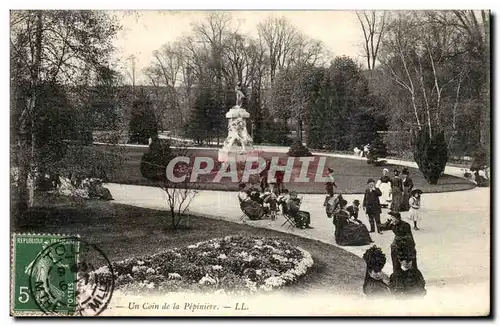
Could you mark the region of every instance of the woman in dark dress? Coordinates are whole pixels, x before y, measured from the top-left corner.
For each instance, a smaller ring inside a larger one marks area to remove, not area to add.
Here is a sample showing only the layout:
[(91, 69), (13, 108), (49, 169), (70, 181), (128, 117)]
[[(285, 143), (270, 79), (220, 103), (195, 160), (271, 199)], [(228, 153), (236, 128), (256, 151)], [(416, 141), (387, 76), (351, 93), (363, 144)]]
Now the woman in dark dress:
[(409, 176), (409, 172), (406, 168), (402, 170), (402, 191), (403, 189), (402, 200), (400, 210), (401, 211), (409, 211), (410, 206), (409, 204), (409, 200), (411, 196), (411, 192), (414, 186), (412, 179)]
[(388, 285), (384, 282), (382, 270), (385, 265), (386, 261), (386, 256), (378, 246), (373, 246), (364, 253), (363, 258), (365, 260), (367, 267), (365, 278), (363, 286), (363, 292), (366, 296), (371, 297), (378, 297), (390, 295), (391, 293)]
[(250, 218), (250, 220), (260, 220), (265, 214), (263, 207), (258, 203), (251, 199), (249, 192), (246, 191), (246, 186), (243, 182), (239, 186), (240, 192), (239, 190), (238, 197), (239, 201), (242, 212)]
[(337, 194), (339, 195), (328, 196), (325, 198), (324, 205), (326, 214), (328, 218), (332, 218), (332, 215), (333, 217), (335, 211), (339, 209), (339, 204), (342, 199), (343, 201), (343, 198), (341, 194)]
[(260, 182), (261, 192), (265, 192), (265, 189), (269, 187), (268, 179), (268, 175), (271, 165), (271, 161), (266, 161), (266, 165), (264, 170), (260, 172)]
[(396, 168), (394, 171), (394, 176), (391, 181), (391, 187), (392, 201), (390, 206), (390, 210), (393, 212), (399, 212), (401, 207), (402, 200), (403, 186), (401, 178), (399, 176), (400, 172)]
[(390, 277), (390, 282), (389, 284), (391, 292), (398, 297), (405, 297), (426, 296), (426, 291), (425, 287), (426, 283), (422, 274), (414, 263), (416, 260), (416, 252), (411, 241), (406, 240), (401, 242), (398, 248), (398, 258), (401, 269), (399, 270), (394, 270), (393, 274)]
[(412, 233), (410, 224), (407, 223), (401, 220), (401, 214), (398, 212), (389, 212), (388, 214), (392, 216), (393, 218), (390, 223), (391, 229), (395, 236), (393, 241), (391, 245), (391, 258), (393, 265), (393, 269), (395, 272), (401, 270), (401, 266), (398, 258), (398, 254), (403, 246), (415, 249), (414, 267), (417, 267), (416, 256), (415, 244), (414, 239)]
[(356, 223), (350, 221), (350, 213), (345, 209), (347, 204), (346, 200), (342, 199), (339, 203), (340, 209), (334, 213), (335, 236), (335, 240), (338, 245), (345, 246), (358, 246), (367, 245), (373, 242), (365, 225)]

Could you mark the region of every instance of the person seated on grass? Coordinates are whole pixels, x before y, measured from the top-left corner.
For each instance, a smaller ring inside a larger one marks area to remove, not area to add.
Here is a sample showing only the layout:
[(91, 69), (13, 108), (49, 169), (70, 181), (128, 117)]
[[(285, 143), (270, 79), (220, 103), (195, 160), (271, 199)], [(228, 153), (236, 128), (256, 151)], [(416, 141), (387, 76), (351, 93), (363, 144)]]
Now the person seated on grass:
[(382, 270), (386, 263), (386, 257), (380, 248), (374, 245), (365, 252), (363, 256), (367, 266), (363, 288), (363, 293), (368, 297), (374, 298), (391, 295), (390, 287), (384, 282)]
[(239, 187), (238, 199), (240, 203), (240, 207), (243, 212), (252, 220), (258, 220), (262, 219), (265, 214), (265, 212), (262, 206), (251, 198), (246, 190), (246, 184), (240, 182)]
[(397, 253), (400, 267), (400, 269), (395, 269), (393, 273), (390, 277), (390, 281), (389, 286), (393, 294), (399, 297), (407, 297), (424, 296), (426, 295), (426, 291), (425, 287), (426, 283), (421, 272), (420, 272), (415, 263), (416, 259), (416, 251), (412, 242), (408, 240), (400, 242)]
[(313, 229), (310, 225), (310, 213), (305, 211), (300, 210), (301, 203), (301, 199), (299, 199), (296, 192), (292, 191), (288, 200), (286, 203), (288, 208), (288, 215), (294, 218), (295, 223), (297, 227), (304, 229), (304, 228)]
[(350, 213), (346, 209), (347, 201), (343, 199), (339, 203), (340, 209), (335, 212), (334, 224), (335, 226), (335, 240), (338, 245), (345, 246), (358, 246), (367, 245), (373, 242), (370, 236), (367, 228), (362, 224), (355, 223), (350, 221)]

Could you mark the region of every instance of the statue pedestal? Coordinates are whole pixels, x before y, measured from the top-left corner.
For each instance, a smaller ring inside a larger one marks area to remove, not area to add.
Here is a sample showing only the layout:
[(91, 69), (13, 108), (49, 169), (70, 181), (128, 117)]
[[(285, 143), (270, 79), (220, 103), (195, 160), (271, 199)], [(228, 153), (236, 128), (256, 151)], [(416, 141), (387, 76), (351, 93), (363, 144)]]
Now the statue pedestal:
[(261, 155), (263, 151), (259, 150), (248, 150), (245, 152), (238, 152), (237, 150), (233, 149), (229, 151), (223, 150), (225, 149), (220, 149), (218, 152), (218, 161), (221, 162), (227, 162), (231, 160), (236, 162), (237, 163), (246, 162), (246, 161), (251, 159), (256, 161), (259, 156), (261, 156)]

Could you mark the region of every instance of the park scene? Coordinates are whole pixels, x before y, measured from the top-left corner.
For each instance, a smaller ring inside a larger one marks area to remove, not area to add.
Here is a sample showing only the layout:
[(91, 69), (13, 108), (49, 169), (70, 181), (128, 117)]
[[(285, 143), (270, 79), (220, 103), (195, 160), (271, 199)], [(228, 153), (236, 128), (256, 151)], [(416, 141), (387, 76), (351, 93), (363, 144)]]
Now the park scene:
[[(13, 234), (63, 235), (79, 237), (103, 256), (89, 277), (111, 279), (112, 296), (102, 309), (77, 309), (81, 314), (133, 316), (154, 315), (222, 315), (221, 306), (207, 302), (180, 304), (180, 311), (162, 311), (144, 298), (163, 300), (178, 295), (253, 298), (276, 295), (284, 304), (271, 308), (260, 299), (246, 307), (235, 304), (241, 315), (404, 316), (486, 316), (490, 314), (491, 259), (490, 164), (491, 133), (490, 126), (490, 14), (489, 10), (409, 11), (181, 11), (15, 10), (10, 13), (11, 210), (9, 231)], [(27, 292), (13, 281), (11, 304), (14, 316), (39, 305), (35, 291)], [(35, 264), (38, 255), (11, 263), (29, 279), (45, 270)], [(311, 303), (323, 301), (332, 299), (319, 310)], [(63, 302), (67, 285), (57, 293)], [(367, 300), (374, 305), (350, 306)]]

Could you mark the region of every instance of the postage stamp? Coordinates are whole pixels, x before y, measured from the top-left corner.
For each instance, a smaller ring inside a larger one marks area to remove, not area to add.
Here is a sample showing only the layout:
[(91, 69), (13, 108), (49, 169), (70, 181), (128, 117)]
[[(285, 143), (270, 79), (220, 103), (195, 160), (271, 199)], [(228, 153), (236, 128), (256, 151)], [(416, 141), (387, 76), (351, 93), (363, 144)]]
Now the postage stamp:
[(111, 298), (114, 282), (111, 264), (101, 250), (77, 237), (72, 237), (63, 235), (39, 234), (14, 234), (12, 243), (11, 314), (16, 316), (21, 315), (59, 315), (76, 316), (99, 315), (106, 307)]

